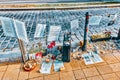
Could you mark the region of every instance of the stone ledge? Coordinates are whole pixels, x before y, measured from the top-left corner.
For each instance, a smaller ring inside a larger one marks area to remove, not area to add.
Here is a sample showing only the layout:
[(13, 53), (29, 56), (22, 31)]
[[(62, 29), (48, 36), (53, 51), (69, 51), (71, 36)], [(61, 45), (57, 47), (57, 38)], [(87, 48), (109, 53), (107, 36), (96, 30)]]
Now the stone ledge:
[(109, 7), (107, 8), (112, 7), (120, 7), (120, 3), (101, 3), (95, 2), (97, 3), (48, 3), (36, 4), (38, 3), (32, 4), (2, 4), (0, 5), (0, 9), (42, 9), (40, 10), (45, 9), (63, 9), (66, 8), (64, 9), (78, 8), (82, 9), (91, 8), (95, 8), (106, 7), (104, 8)]

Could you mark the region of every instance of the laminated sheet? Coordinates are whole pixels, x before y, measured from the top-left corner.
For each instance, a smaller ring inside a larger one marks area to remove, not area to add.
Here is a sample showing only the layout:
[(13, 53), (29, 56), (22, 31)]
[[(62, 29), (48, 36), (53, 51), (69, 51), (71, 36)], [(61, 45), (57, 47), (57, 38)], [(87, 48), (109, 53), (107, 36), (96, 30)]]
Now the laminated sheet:
[(37, 24), (35, 33), (34, 37), (36, 38), (36, 37), (40, 38), (38, 37), (43, 37), (46, 25), (47, 24)]
[(93, 64), (94, 64), (93, 60), (91, 58), (88, 53), (84, 54), (82, 56), (84, 59), (84, 61), (86, 65)]
[(79, 23), (78, 19), (74, 19), (76, 20), (73, 20), (70, 22), (71, 26), (71, 30), (74, 31), (78, 28), (79, 28)]
[(61, 26), (50, 26), (50, 31), (48, 37), (48, 41), (54, 41), (58, 40), (60, 31), (61, 31)]
[(103, 59), (97, 54), (93, 52), (88, 53), (82, 55), (82, 56), (84, 59), (86, 65), (98, 63), (103, 62)]
[(54, 71), (59, 71), (61, 67), (64, 67), (63, 61), (58, 61), (57, 59), (54, 63)]
[(52, 65), (52, 61), (48, 63), (44, 62), (43, 62), (41, 67), (40, 72), (46, 74), (50, 74), (51, 69)]
[(102, 18), (102, 16), (94, 16), (90, 17), (89, 21), (89, 25), (99, 25), (100, 22)]
[[(93, 52), (92, 52), (92, 55), (90, 55), (91, 58), (93, 60), (94, 63), (99, 63), (99, 62), (103, 62), (103, 59), (97, 54)], [(94, 55), (92, 56), (92, 55)], [(95, 56), (93, 57), (93, 56)]]
[(26, 23), (16, 20), (14, 20), (14, 25), (16, 33), (18, 38), (23, 40), (24, 42), (28, 43), (29, 41), (27, 35), (25, 24)]
[(0, 17), (0, 21), (1, 21), (4, 32), (6, 36), (13, 37), (17, 37), (15, 31), (13, 20), (10, 18), (4, 17)]

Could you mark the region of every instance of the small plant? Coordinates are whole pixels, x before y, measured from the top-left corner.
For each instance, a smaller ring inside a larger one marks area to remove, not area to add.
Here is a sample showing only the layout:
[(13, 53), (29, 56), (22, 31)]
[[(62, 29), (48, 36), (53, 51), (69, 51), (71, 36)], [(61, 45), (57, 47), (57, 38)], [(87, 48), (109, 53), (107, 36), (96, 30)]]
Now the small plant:
[(36, 43), (38, 44), (33, 44), (29, 51), (28, 50), (29, 54), (31, 54), (36, 53), (42, 51), (42, 44), (40, 43)]

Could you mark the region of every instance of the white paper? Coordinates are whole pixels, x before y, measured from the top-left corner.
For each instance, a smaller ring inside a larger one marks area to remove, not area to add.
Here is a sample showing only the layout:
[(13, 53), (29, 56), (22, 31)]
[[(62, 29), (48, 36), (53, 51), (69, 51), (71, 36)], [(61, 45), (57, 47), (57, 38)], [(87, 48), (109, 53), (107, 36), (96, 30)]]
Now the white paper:
[(88, 53), (84, 54), (82, 56), (84, 59), (86, 65), (93, 64), (94, 64), (93, 60), (91, 58)]
[(22, 39), (23, 41), (28, 43), (29, 42), (27, 36), (25, 25), (25, 23), (17, 20), (14, 20), (14, 25), (16, 32), (17, 35), (19, 39)]
[(76, 20), (72, 20), (71, 23), (71, 30), (77, 30), (75, 29), (79, 28), (79, 23), (77, 18)]
[(114, 20), (116, 20), (117, 16), (117, 15), (116, 13), (113, 19)]
[(52, 62), (46, 63), (47, 62), (43, 62), (40, 70), (41, 73), (50, 74), (51, 69), (52, 65)]
[(110, 15), (110, 18), (108, 19), (115, 21), (113, 20), (117, 20), (116, 19), (118, 15), (119, 14), (114, 14), (116, 15)]
[(36, 27), (36, 29), (34, 37), (39, 37), (37, 38), (42, 37), (43, 37), (44, 32), (46, 25), (47, 24), (38, 24)]
[(89, 25), (99, 25), (100, 22), (102, 18), (102, 16), (91, 16), (89, 20)]
[(13, 37), (17, 37), (15, 32), (13, 20), (10, 18), (4, 17), (0, 17), (1, 22), (2, 24), (3, 30), (6, 36)]
[[(94, 53), (95, 52), (90, 52), (92, 53), (87, 53), (82, 55), (82, 56), (84, 59), (86, 65), (97, 63), (103, 62), (103, 60), (99, 55)], [(93, 54), (94, 57), (92, 57)], [(86, 59), (86, 57), (87, 57), (87, 58)]]
[(61, 26), (50, 26), (50, 31), (48, 37), (48, 41), (54, 41), (58, 40), (59, 35), (61, 28)]
[(93, 52), (92, 51), (92, 55), (95, 57), (90, 56), (94, 63), (96, 63), (103, 62), (102, 58), (97, 54)]
[(57, 59), (54, 63), (54, 71), (59, 71), (61, 67), (64, 67), (63, 61), (58, 61)]

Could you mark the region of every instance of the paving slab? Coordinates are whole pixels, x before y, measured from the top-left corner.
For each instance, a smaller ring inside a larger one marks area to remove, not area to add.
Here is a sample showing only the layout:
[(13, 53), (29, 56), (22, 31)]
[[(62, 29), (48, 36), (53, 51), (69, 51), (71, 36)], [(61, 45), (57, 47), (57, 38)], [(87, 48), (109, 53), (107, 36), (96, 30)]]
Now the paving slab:
[(45, 76), (44, 75), (44, 80), (59, 80), (60, 78), (59, 74), (53, 74)]
[(18, 78), (18, 80), (24, 80), (28, 79), (29, 74), (30, 73), (26, 71), (22, 68), (21, 67), (20, 72)]
[(70, 72), (65, 72), (61, 73), (60, 71), (60, 79), (63, 80), (75, 80), (75, 79), (74, 75), (72, 71), (68, 71)]
[(85, 77), (85, 75), (82, 70), (74, 70), (73, 72), (75, 76), (76, 79), (84, 79)]
[(110, 64), (110, 66), (113, 70), (114, 72), (119, 71), (120, 71), (120, 63), (116, 63), (114, 64)]
[(100, 74), (113, 73), (113, 69), (108, 65), (103, 65), (105, 66), (97, 66), (97, 68), (100, 73)]
[(93, 77), (87, 78), (87, 80), (103, 80), (102, 76), (95, 76)]
[(110, 73), (112, 74), (108, 74), (102, 75), (102, 76), (104, 80), (120, 80), (119, 77), (114, 73)]
[(108, 64), (117, 63), (119, 62), (117, 58), (114, 56), (112, 55), (114, 54), (108, 54), (103, 57), (103, 58)]
[(17, 80), (18, 78), (19, 73), (20, 69), (18, 68), (8, 68), (3, 77), (3, 80)]
[(95, 67), (91, 67), (93, 68), (89, 68), (83, 69), (83, 73), (84, 72), (86, 77), (96, 76), (100, 74), (99, 73)]
[(29, 80), (44, 80), (43, 77), (36, 77), (38, 78), (26, 79)]
[(39, 64), (36, 68), (29, 73), (29, 78), (43, 77), (42, 76), (44, 75), (39, 72), (40, 67)]
[(5, 72), (0, 72), (0, 80), (2, 80), (3, 76)]
[(0, 66), (0, 72), (3, 71), (5, 71), (7, 69), (8, 65), (4, 65), (6, 66)]
[(80, 64), (77, 60), (72, 60), (71, 59), (70, 64), (72, 68), (72, 70), (81, 69)]

